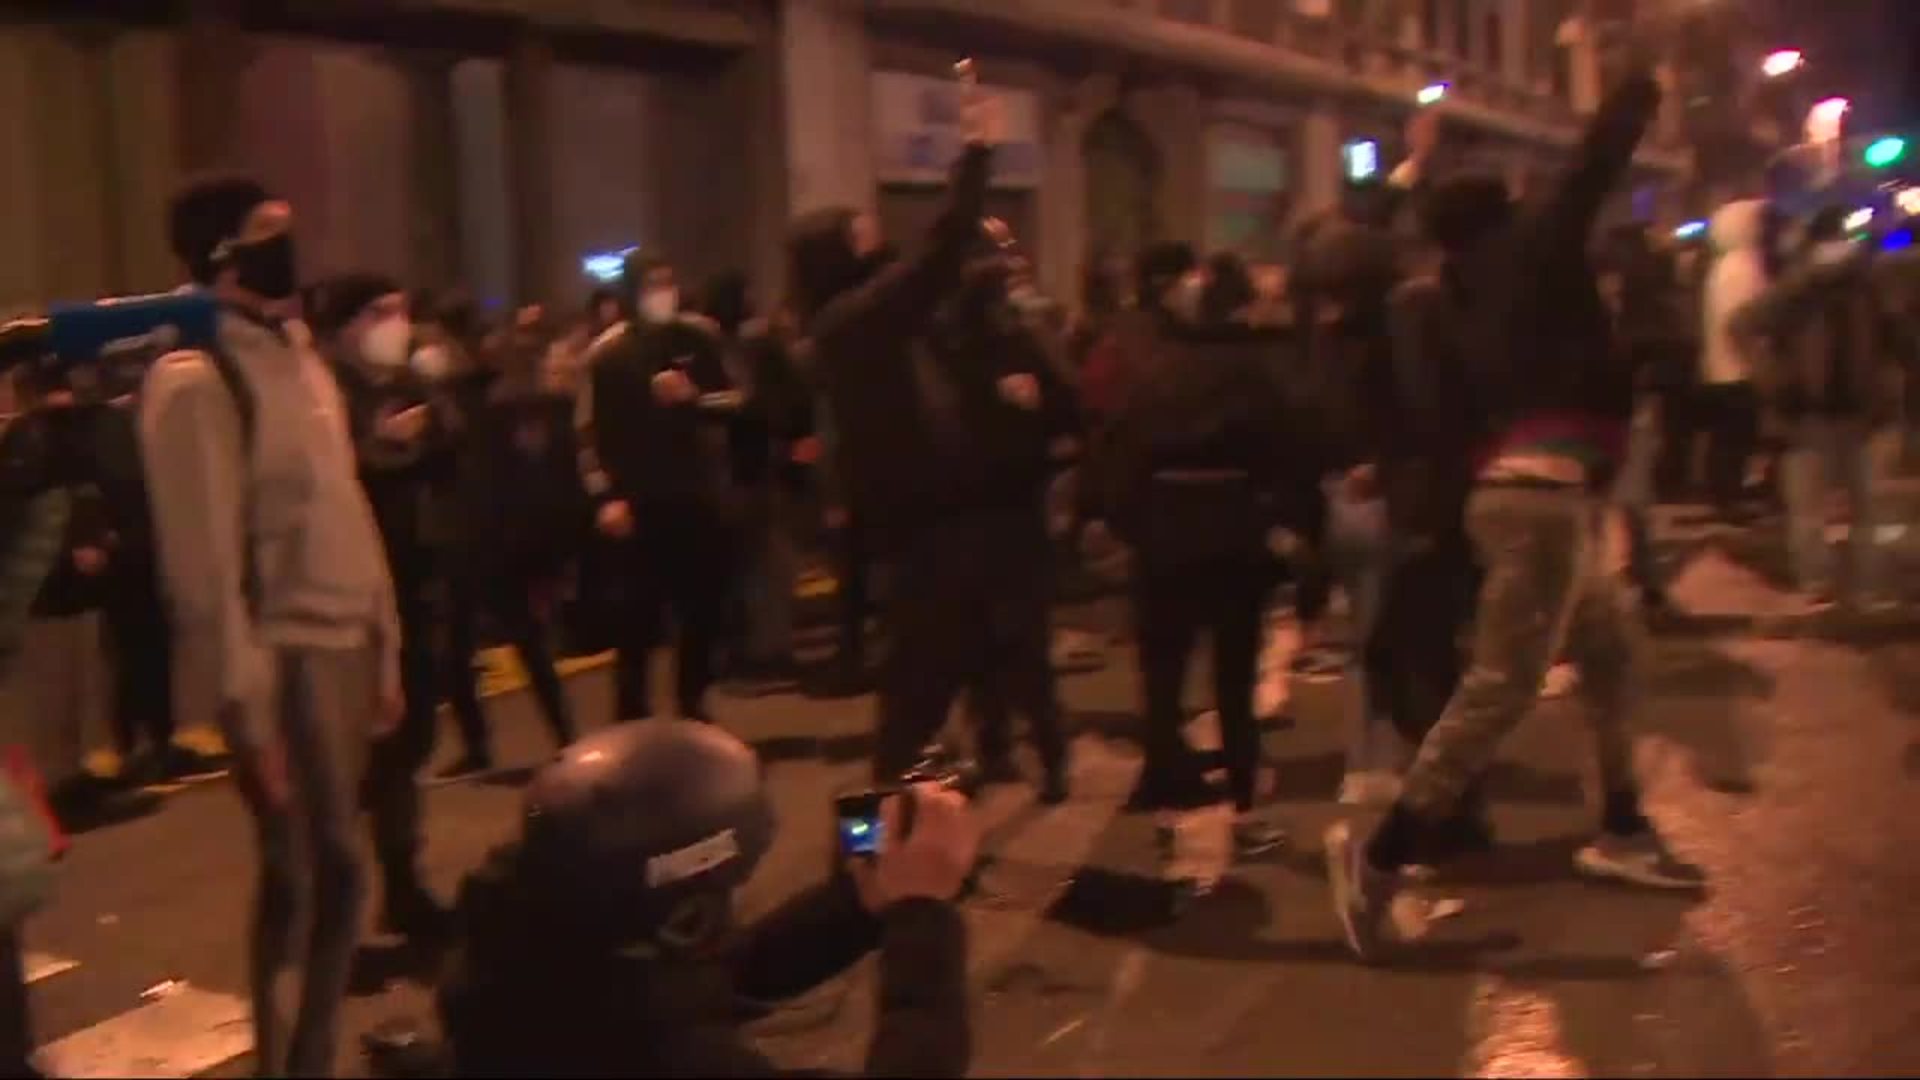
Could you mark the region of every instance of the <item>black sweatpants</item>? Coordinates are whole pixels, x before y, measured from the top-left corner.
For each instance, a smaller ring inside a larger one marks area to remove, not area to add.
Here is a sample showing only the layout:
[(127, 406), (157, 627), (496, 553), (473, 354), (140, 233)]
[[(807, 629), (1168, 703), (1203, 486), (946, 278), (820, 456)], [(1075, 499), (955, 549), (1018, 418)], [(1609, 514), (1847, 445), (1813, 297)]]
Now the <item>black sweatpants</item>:
[(156, 588), (133, 587), (114, 593), (104, 608), (104, 620), (112, 663), (113, 697), (112, 704), (113, 732), (117, 748), (124, 758), (138, 753), (143, 740), (150, 751), (163, 754), (171, 745), (175, 730), (172, 679), (172, 632)]
[(544, 718), (557, 744), (563, 746), (575, 738), (570, 710), (549, 645), (547, 628), (531, 607), (534, 575), (522, 568), (496, 567), (455, 573), (450, 583), (447, 654), (444, 659), (451, 692), (449, 697), (468, 755), (490, 757), (490, 738), (482, 705), (478, 698), (473, 667), (477, 644), (479, 618), (483, 611), (492, 616), (518, 654)]
[(1058, 768), (1065, 756), (1048, 653), (1048, 617), (1051, 599), (1044, 517), (1036, 505), (981, 512), (934, 523), (903, 539), (887, 561), (889, 584), (883, 621), (890, 645), (881, 675), (873, 772), (877, 782), (891, 781), (920, 760), (923, 750), (938, 737), (956, 695), (966, 688), (992, 684), (998, 700), (1027, 713), (1044, 766)]
[(618, 631), (617, 689), (620, 720), (648, 718), (653, 712), (649, 675), (649, 653), (663, 641), (666, 618), (670, 613), (676, 642), (676, 701), (681, 717), (707, 720), (705, 696), (713, 680), (714, 651), (722, 630), (735, 558), (733, 534), (718, 510), (700, 501), (635, 506), (635, 534), (626, 549), (628, 607)]
[(1002, 558), (990, 587), (994, 591), (984, 663), (970, 684), (970, 703), (977, 725), (978, 755), (985, 762), (1006, 760), (1011, 754), (1013, 714), (1026, 717), (1035, 752), (1049, 775), (1057, 774), (1065, 767), (1066, 747), (1060, 716), (1061, 712), (1051, 660), (1051, 603), (1055, 589), (1054, 562), (1056, 554), (1042, 519), (1037, 516), (1030, 522), (1009, 522), (990, 546)]
[(1141, 809), (1185, 809), (1213, 802), (1199, 758), (1184, 738), (1185, 714), (1182, 701), (1188, 665), (1203, 632), (1211, 638), (1215, 697), (1231, 797), (1238, 810), (1250, 810), (1254, 804), (1260, 747), (1253, 702), (1264, 609), (1275, 574), (1270, 562), (1252, 557), (1210, 562), (1155, 562), (1153, 551), (1142, 549), (1136, 573), (1136, 622), (1145, 705), (1145, 760), (1134, 805)]

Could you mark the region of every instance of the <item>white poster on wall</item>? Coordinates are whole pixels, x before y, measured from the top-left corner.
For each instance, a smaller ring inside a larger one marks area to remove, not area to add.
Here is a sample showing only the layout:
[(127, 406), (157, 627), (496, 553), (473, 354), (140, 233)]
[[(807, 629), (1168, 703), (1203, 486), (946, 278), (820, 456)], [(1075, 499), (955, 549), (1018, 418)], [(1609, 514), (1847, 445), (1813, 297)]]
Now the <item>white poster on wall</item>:
[[(959, 123), (959, 86), (953, 80), (894, 72), (877, 72), (872, 76), (873, 136), (877, 181), (882, 184), (944, 184), (963, 144)], [(1031, 91), (986, 85), (983, 89), (999, 98), (1004, 117), (1004, 141), (995, 156), (994, 185), (999, 188), (1030, 189), (1039, 185), (1043, 161), (1039, 100)]]

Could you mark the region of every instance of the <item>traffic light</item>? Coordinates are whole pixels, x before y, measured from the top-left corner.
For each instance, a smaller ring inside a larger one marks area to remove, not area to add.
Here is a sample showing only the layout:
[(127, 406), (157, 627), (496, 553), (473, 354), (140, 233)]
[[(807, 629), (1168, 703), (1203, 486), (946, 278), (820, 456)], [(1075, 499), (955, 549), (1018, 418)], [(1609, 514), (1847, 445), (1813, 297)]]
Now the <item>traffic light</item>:
[(1898, 136), (1886, 136), (1875, 140), (1866, 147), (1863, 154), (1863, 161), (1868, 167), (1877, 169), (1890, 167), (1900, 162), (1905, 158), (1908, 148), (1906, 139)]

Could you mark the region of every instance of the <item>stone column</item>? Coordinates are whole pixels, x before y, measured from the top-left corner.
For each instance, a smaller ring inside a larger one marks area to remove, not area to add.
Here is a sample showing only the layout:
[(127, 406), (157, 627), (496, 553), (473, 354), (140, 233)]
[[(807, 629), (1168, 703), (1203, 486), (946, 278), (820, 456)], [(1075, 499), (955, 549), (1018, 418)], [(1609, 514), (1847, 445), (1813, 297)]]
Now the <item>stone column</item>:
[(250, 58), (249, 38), (238, 23), (239, 0), (185, 0), (186, 17), (180, 40), (176, 70), (177, 83), (179, 159), (184, 172), (233, 168), (240, 163), (238, 102), (243, 75)]
[(544, 298), (554, 285), (556, 271), (553, 248), (554, 170), (550, 130), (552, 107), (552, 74), (554, 59), (551, 44), (533, 27), (523, 27), (509, 52), (505, 74), (506, 143), (513, 244), (513, 303), (524, 303)]
[(1110, 76), (1092, 76), (1070, 86), (1057, 95), (1046, 131), (1045, 166), (1036, 202), (1043, 235), (1037, 272), (1043, 290), (1077, 308), (1080, 302), (1089, 253), (1085, 138), (1088, 126), (1115, 104), (1119, 95), (1118, 80)]
[(1330, 99), (1318, 98), (1311, 102), (1302, 123), (1298, 142), (1301, 158), (1298, 169), (1301, 213), (1310, 214), (1336, 205), (1340, 198), (1343, 165), (1341, 159), (1342, 125), (1335, 104)]
[(876, 202), (873, 150), (870, 144), (872, 63), (861, 10), (847, 0), (785, 0), (781, 7), (781, 78), (785, 112), (789, 186), (788, 207), (795, 215), (830, 206), (848, 206), (871, 212)]
[(455, 283), (463, 264), (459, 228), (460, 181), (452, 73), (458, 55), (438, 51), (403, 53), (399, 58), (405, 67), (411, 111), (411, 190), (409, 218), (412, 230), (410, 278), (418, 284), (440, 287)]

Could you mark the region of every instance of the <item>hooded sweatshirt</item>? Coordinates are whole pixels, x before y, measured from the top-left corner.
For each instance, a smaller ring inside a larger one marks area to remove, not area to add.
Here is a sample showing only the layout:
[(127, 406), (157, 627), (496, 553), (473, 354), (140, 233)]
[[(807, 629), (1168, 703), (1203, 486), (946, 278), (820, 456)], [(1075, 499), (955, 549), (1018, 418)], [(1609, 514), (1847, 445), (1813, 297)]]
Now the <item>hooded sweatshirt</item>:
[(374, 514), (360, 484), (344, 401), (329, 367), (313, 350), (304, 325), (268, 321), (226, 310), (217, 323), (218, 344), (250, 388), (254, 414), (250, 448), (234, 393), (203, 352), (175, 352), (156, 363), (145, 382), (140, 420), (163, 579), (179, 645), (206, 664), (223, 703), (237, 704), (244, 726), (228, 734), (261, 742), (272, 732), (276, 648), (379, 649), (382, 691), (389, 699), (399, 695), (398, 632), (394, 595)]
[(1573, 153), (1566, 172), (1536, 200), (1510, 210), (1502, 184), (1462, 179), (1436, 186), (1426, 199), (1427, 228), (1448, 252), (1441, 276), (1457, 320), (1477, 408), (1483, 410), (1489, 429), (1477, 458), (1479, 467), (1491, 472), (1529, 472), (1547, 468), (1557, 475), (1580, 474), (1590, 486), (1603, 486), (1622, 452), (1633, 400), (1632, 373), (1615, 358), (1610, 323), (1587, 252), (1594, 225), (1604, 201), (1630, 167), (1635, 150), (1657, 111), (1662, 94), (1650, 71), (1641, 70), (1624, 78), (1602, 103)]
[(1765, 226), (1767, 203), (1758, 199), (1729, 202), (1712, 216), (1708, 232), (1715, 258), (1704, 285), (1701, 363), (1701, 378), (1708, 385), (1747, 384), (1752, 376), (1752, 358), (1731, 330), (1733, 314), (1765, 292), (1769, 279), (1765, 259)]
[(988, 185), (991, 151), (971, 147), (957, 164), (948, 203), (921, 252), (871, 273), (851, 247), (846, 210), (812, 214), (797, 225), (792, 247), (794, 287), (812, 344), (813, 363), (834, 424), (836, 465), (847, 503), (886, 547), (904, 530), (919, 527), (999, 493), (988, 491), (987, 471), (972, 450), (962, 392), (940, 369), (925, 342), (941, 306), (961, 289), (964, 264), (977, 237)]

